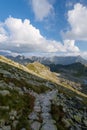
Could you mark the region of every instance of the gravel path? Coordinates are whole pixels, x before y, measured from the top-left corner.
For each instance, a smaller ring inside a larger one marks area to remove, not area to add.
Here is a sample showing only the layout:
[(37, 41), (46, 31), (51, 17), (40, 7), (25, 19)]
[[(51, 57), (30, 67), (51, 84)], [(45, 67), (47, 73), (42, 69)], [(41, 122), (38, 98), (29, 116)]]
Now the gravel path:
[[(58, 92), (58, 90), (54, 90), (41, 94), (38, 95), (32, 92), (32, 93), (35, 97), (36, 98), (34, 107), (34, 111), (29, 115), (29, 118), (32, 123), (31, 127), (32, 129), (33, 130), (50, 130), (48, 129), (53, 130), (57, 130), (57, 128), (55, 124), (56, 123), (54, 119), (53, 121), (51, 114), (50, 115), (51, 107), (51, 103), (53, 99), (55, 99)], [(41, 123), (40, 121), (41, 119)]]

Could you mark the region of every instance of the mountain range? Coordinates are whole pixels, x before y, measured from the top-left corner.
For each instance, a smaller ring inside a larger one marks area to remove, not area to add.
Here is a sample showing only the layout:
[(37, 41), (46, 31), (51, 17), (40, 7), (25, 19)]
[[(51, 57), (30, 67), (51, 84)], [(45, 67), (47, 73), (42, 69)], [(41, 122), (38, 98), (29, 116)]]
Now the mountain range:
[(78, 62), (83, 64), (87, 64), (87, 60), (84, 59), (80, 56), (69, 56), (63, 57), (55, 56), (49, 57), (51, 56), (47, 57), (43, 57), (31, 56), (27, 58), (25, 56), (19, 55), (17, 56), (7, 56), (7, 58), (9, 58), (13, 60), (22, 64), (32, 63), (32, 62), (36, 61), (41, 63), (45, 65), (53, 64), (57, 65), (55, 64), (68, 65), (73, 63), (77, 63)]

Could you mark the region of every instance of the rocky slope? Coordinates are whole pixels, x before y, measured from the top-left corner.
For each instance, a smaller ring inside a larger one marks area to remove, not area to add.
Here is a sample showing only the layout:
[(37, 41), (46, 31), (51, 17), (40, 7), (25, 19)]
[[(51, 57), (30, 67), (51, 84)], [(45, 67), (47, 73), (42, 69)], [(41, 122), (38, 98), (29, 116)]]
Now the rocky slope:
[[(60, 73), (60, 79), (61, 81), (65, 81), (69, 84), (71, 84), (72, 81), (72, 87), (79, 89), (79, 91), (83, 92), (83, 93), (87, 94), (87, 65), (86, 65), (79, 63), (72, 63), (74, 64), (66, 65), (60, 65), (50, 64), (49, 66), (51, 71), (58, 73)], [(77, 88), (76, 85), (75, 84), (77, 84)]]
[(59, 73), (55, 73), (51, 72), (49, 68), (45, 66), (38, 62), (34, 62), (34, 63), (27, 64), (27, 67), (29, 70), (30, 71), (37, 76), (41, 77), (47, 80), (52, 81), (52, 82), (58, 84), (56, 85), (62, 86), (62, 90), (64, 88), (65, 90), (65, 88), (69, 90), (67, 91), (71, 90), (69, 91), (75, 92), (75, 93), (80, 95), (81, 96), (87, 97), (87, 95), (83, 93), (82, 93), (79, 91), (77, 90), (81, 90), (80, 89), (81, 84), (80, 86), (79, 81), (77, 83), (73, 81), (70, 81), (65, 78), (62, 77), (61, 79), (61, 74)]
[(87, 95), (82, 93), (68, 85), (61, 83), (59, 77), (57, 77), (55, 73), (50, 72), (49, 68), (36, 62), (27, 66), (27, 67), (24, 66), (14, 62), (4, 57), (0, 56), (0, 130), (49, 130), (47, 129), (54, 130), (83, 130), (81, 129), (87, 130)]

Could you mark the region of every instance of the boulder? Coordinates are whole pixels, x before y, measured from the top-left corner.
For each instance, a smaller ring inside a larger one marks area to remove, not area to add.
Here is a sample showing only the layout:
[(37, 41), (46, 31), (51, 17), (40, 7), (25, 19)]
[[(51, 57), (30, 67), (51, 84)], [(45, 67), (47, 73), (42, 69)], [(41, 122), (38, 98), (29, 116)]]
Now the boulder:
[(4, 96), (9, 95), (11, 93), (7, 90), (0, 90), (0, 94)]
[(35, 112), (40, 112), (41, 111), (41, 107), (39, 106), (35, 106), (34, 109)]
[(17, 115), (17, 111), (15, 110), (11, 110), (10, 115), (16, 117)]
[(41, 129), (42, 130), (57, 130), (57, 129), (56, 125), (48, 123), (47, 123), (43, 125)]
[(41, 126), (41, 123), (40, 123), (36, 121), (32, 123), (31, 126), (32, 130), (39, 130)]
[(9, 125), (10, 126), (5, 126), (4, 125), (3, 130), (11, 130), (11, 126)]

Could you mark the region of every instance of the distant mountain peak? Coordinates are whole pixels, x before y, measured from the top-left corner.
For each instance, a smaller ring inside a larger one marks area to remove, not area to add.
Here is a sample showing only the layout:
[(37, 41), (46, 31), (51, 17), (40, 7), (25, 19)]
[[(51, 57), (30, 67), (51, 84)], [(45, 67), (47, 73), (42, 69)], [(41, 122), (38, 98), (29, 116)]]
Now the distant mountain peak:
[(15, 57), (11, 56), (6, 56), (9, 58), (15, 61), (20, 63), (21, 64), (26, 64), (31, 63), (37, 61), (35, 62), (39, 62), (46, 65), (54, 64), (57, 65), (55, 64), (67, 65), (72, 64), (78, 62), (82, 63), (83, 64), (87, 64), (87, 60), (86, 60), (79, 55), (77, 56), (54, 56), (50, 57), (52, 56), (48, 57), (32, 56), (26, 58), (26, 57), (22, 55), (19, 55)]

